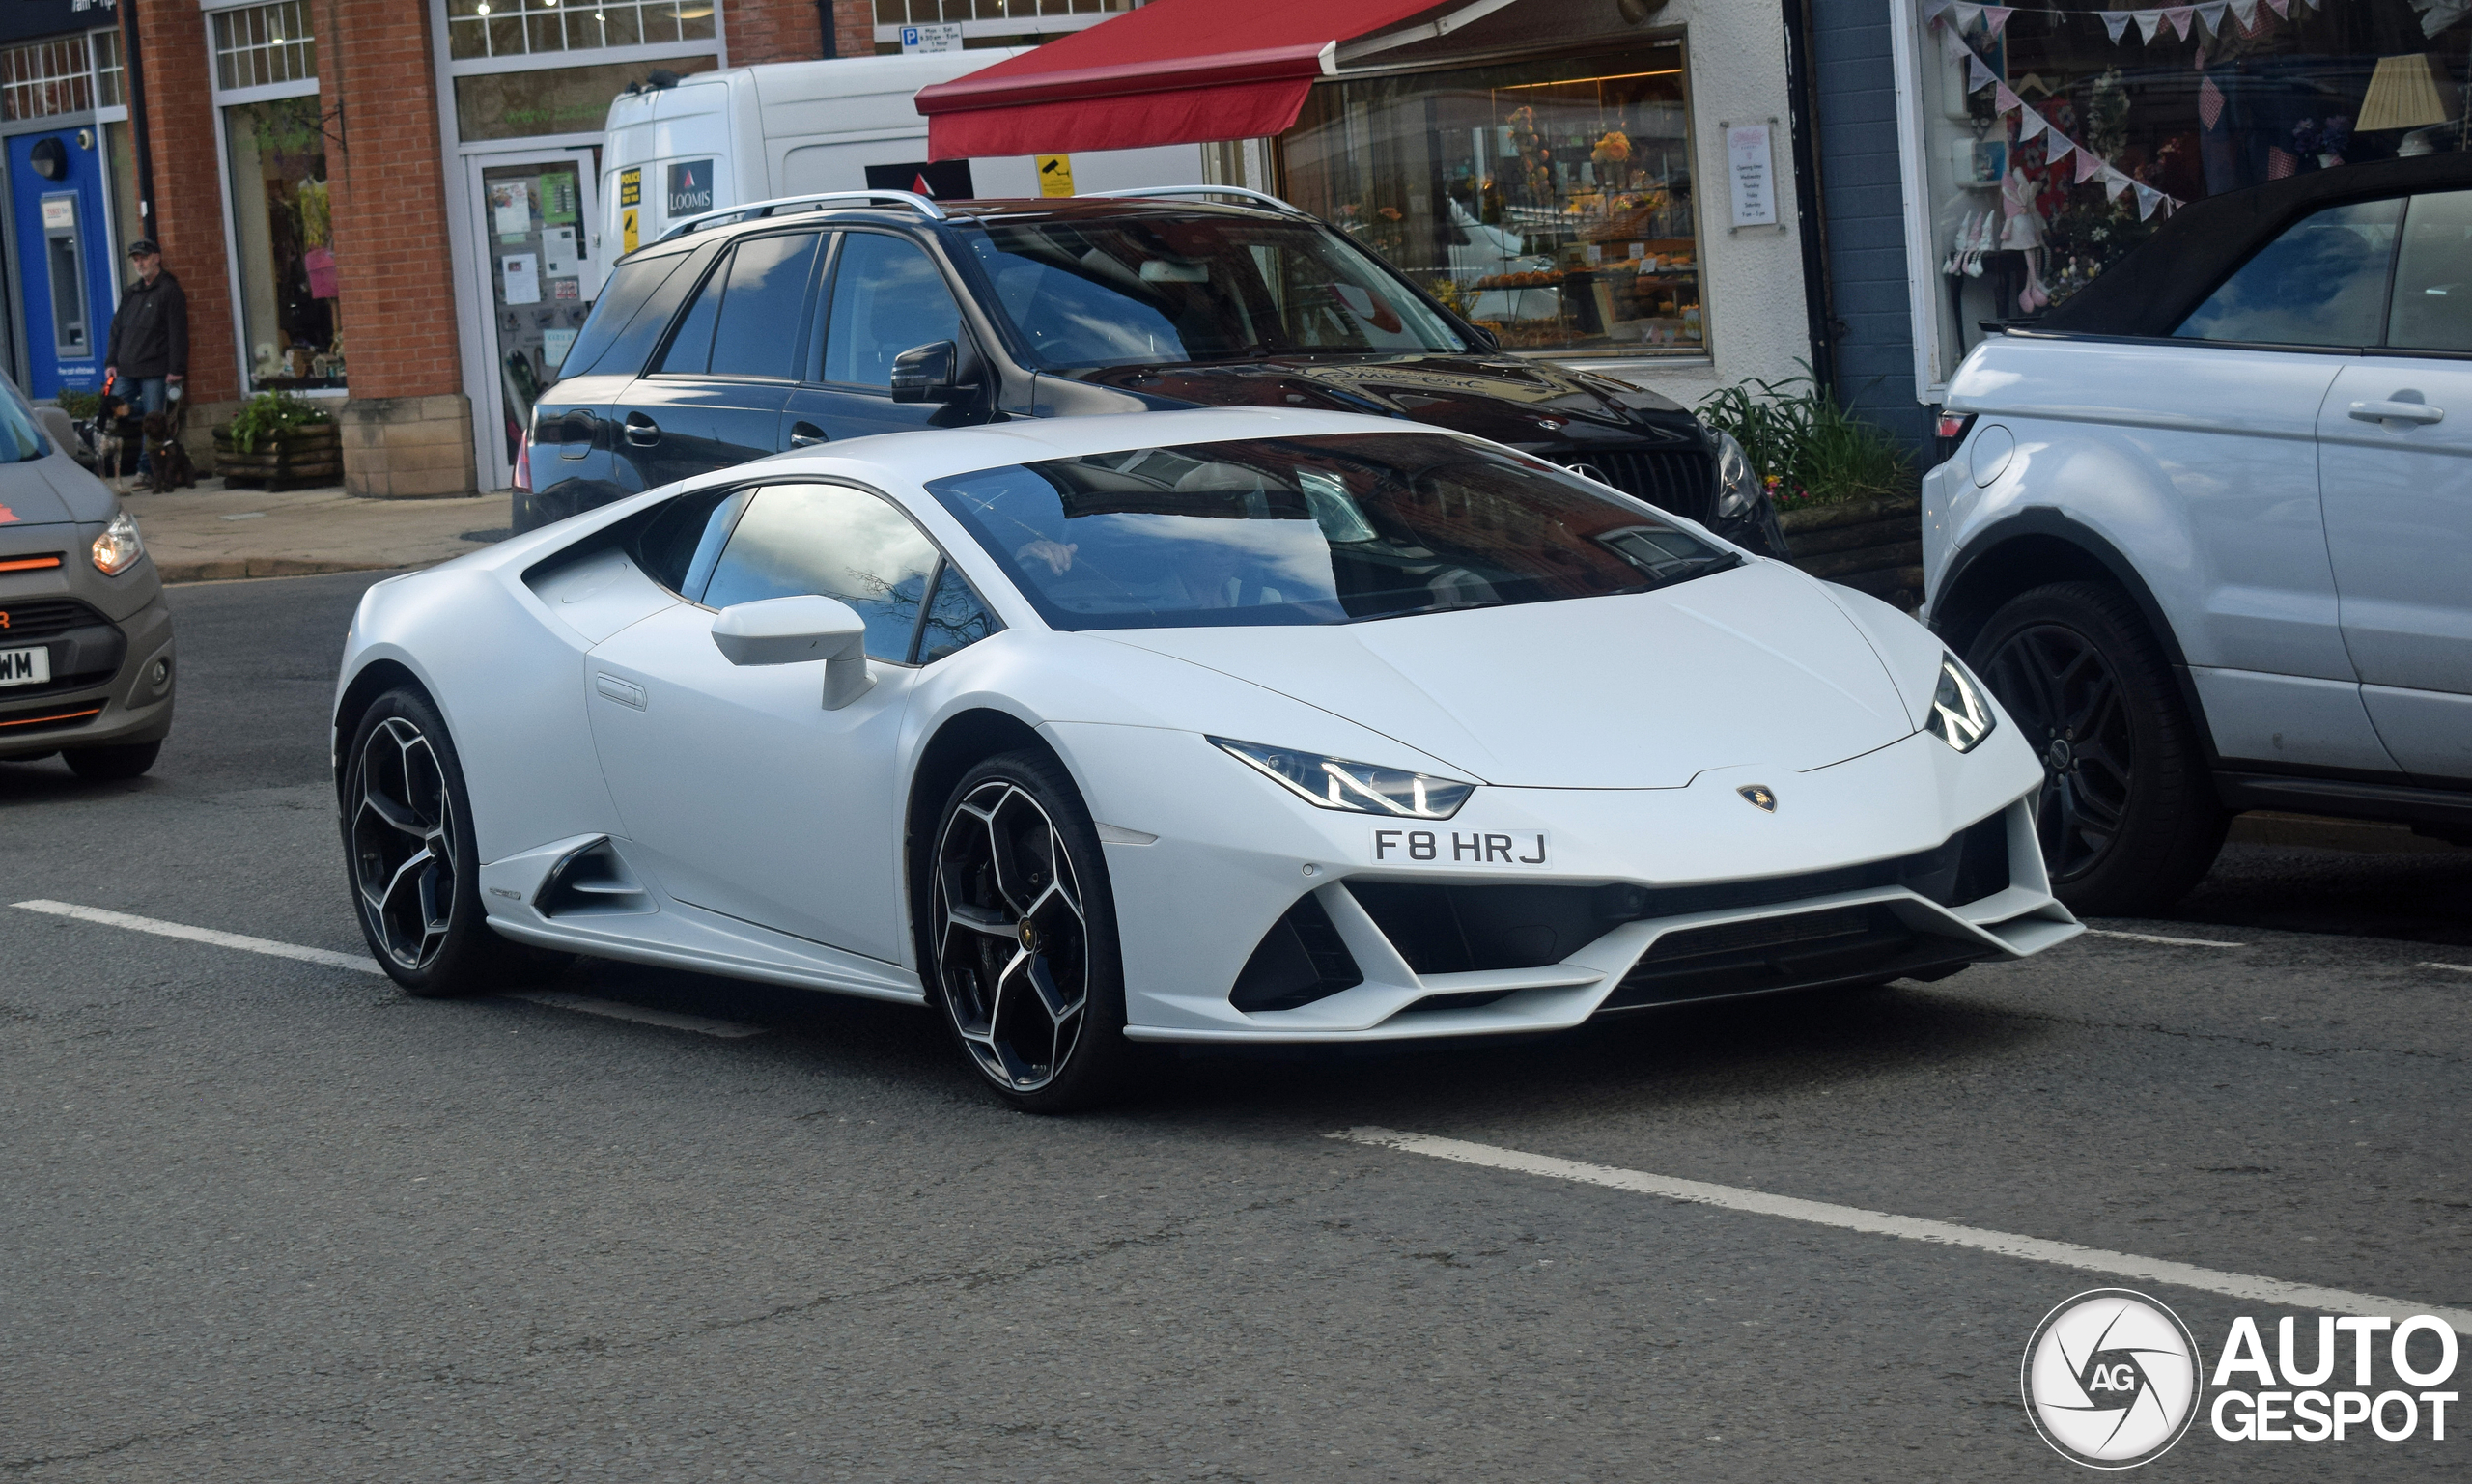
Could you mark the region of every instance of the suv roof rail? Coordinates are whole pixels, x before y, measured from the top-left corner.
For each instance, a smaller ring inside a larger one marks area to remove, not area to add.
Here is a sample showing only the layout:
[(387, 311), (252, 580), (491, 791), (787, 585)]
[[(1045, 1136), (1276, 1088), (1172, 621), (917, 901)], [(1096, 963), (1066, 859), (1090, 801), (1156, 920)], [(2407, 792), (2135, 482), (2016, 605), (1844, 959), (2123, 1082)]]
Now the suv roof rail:
[(948, 220), (948, 214), (938, 203), (925, 196), (902, 189), (818, 192), (775, 198), (702, 213), (671, 225), (658, 240), (666, 241), (725, 219), (768, 217), (783, 207), (840, 201), (885, 201), (907, 206), (935, 220)]
[(1275, 195), (1247, 187), (1219, 184), (1194, 184), (1191, 185), (1145, 187), (1085, 193), (1090, 197), (1120, 198), (1149, 198), (1204, 195), (1220, 195), (1235, 197), (1268, 206), (1286, 214), (1309, 217), (1310, 213)]

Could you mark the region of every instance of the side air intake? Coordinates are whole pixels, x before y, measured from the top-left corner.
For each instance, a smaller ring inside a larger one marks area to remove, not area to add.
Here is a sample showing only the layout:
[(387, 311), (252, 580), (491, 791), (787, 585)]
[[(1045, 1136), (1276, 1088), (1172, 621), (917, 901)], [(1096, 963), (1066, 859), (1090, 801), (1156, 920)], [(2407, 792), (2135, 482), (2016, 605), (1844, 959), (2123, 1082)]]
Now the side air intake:
[(1362, 973), (1317, 897), (1307, 893), (1275, 923), (1241, 971), (1229, 997), (1234, 1008), (1247, 1012), (1289, 1010), (1322, 999), (1363, 982)]
[(605, 835), (563, 856), (548, 874), (534, 899), (534, 905), (544, 915), (554, 918), (651, 912), (656, 910), (650, 895), (633, 876)]

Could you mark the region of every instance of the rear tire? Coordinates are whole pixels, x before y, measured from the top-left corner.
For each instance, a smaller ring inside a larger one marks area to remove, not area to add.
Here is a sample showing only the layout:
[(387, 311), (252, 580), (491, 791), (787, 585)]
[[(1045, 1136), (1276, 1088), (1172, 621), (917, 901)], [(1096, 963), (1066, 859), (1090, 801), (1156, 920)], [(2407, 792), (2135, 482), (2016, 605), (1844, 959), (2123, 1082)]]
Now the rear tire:
[(1091, 818), (1070, 778), (1052, 757), (1024, 749), (986, 760), (964, 774), (940, 812), (921, 902), (920, 952), (930, 999), (980, 1083), (1008, 1106), (1028, 1113), (1059, 1113), (1097, 1106), (1123, 1095), (1144, 1057), (1127, 1038), (1121, 962), (1107, 867)]
[(65, 749), (63, 755), (65, 763), (78, 777), (91, 781), (118, 781), (137, 777), (147, 772), (156, 761), (163, 743), (158, 740), (147, 742), (103, 745)]
[(458, 756), (443, 721), (426, 696), (406, 686), (383, 693), (365, 712), (351, 745), (341, 790), (348, 881), (357, 917), (374, 957), (403, 990), (423, 998), (488, 992), (540, 967), (527, 952), (488, 928), (477, 879), (478, 856), (469, 801)]
[(2219, 851), (2230, 820), (2214, 790), (2198, 724), (2188, 712), (2166, 657), (2130, 599), (2116, 587), (2091, 582), (2066, 582), (2032, 589), (1999, 607), (1974, 640), (1968, 658), (2044, 764), (2045, 779), (2037, 802), (2037, 825), (2054, 892), (2071, 910), (2083, 915), (2151, 915), (2170, 908), (2205, 876)]

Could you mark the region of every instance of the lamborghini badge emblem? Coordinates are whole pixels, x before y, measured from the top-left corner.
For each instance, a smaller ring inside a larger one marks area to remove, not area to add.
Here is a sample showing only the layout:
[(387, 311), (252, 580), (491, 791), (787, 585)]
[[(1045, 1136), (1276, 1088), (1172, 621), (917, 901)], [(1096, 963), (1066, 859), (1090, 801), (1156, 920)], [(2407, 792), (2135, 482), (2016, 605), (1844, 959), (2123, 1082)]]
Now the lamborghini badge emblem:
[(1739, 787), (1736, 792), (1747, 801), (1765, 812), (1774, 813), (1777, 807), (1777, 797), (1772, 790), (1763, 785), (1753, 784)]

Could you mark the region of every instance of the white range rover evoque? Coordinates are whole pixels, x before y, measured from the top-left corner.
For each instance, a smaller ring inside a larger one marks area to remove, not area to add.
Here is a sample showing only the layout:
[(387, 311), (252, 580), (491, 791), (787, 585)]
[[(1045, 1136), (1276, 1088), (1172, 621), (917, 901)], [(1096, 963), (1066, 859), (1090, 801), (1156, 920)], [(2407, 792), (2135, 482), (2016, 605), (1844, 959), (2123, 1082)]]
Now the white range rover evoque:
[(334, 712), (335, 761), (353, 905), (379, 963), (414, 994), (479, 991), (523, 970), (526, 949), (602, 956), (933, 1006), (991, 1090), (1024, 1109), (1083, 1105), (1114, 1087), (1144, 1043), (1335, 1042), (1546, 1031), (1621, 1010), (1784, 990), (1924, 979), (2037, 951), (2080, 931), (2047, 889), (2026, 803), (2043, 777), (2033, 752), (1935, 637), (1887, 605), (1748, 554), (1625, 494), (1495, 444), (1396, 421), (1259, 408), (1045, 421), (877, 437), (770, 459), (633, 497), (368, 591), (351, 629)]

